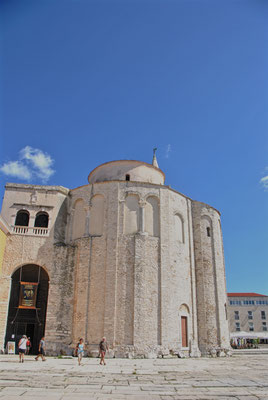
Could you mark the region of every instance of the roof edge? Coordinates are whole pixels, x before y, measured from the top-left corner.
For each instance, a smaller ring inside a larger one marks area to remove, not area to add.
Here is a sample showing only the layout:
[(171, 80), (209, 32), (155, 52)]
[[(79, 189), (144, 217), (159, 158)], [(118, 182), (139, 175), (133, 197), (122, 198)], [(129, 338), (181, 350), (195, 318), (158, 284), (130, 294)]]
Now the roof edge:
[(37, 185), (29, 184), (11, 183), (6, 183), (5, 188), (6, 189), (10, 189), (14, 188), (15, 189), (19, 189), (47, 191), (55, 191), (60, 192), (66, 195), (69, 193), (70, 189), (66, 188), (62, 186), (52, 185)]

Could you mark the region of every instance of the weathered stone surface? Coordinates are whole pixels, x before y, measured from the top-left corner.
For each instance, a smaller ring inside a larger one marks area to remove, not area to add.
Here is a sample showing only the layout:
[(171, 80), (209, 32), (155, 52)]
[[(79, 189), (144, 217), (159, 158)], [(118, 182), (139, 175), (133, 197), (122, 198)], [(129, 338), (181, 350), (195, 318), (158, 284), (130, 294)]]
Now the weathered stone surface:
[[(96, 355), (100, 339), (106, 335), (112, 351), (109, 356), (152, 358), (177, 354), (181, 357), (198, 357), (201, 353), (213, 356), (224, 355), (229, 348), (229, 334), (225, 311), (226, 297), (224, 261), (219, 211), (205, 204), (194, 201), (162, 184), (164, 175), (162, 171), (145, 163), (124, 161), (108, 164), (95, 170), (90, 176), (90, 184), (70, 190), (61, 187), (9, 184), (6, 188), (2, 214), (9, 224), (13, 227), (18, 210), (24, 209), (30, 213), (29, 230), (24, 234), (15, 230), (6, 238), (6, 247), (0, 280), (0, 347), (4, 348), (11, 278), (16, 268), (31, 263), (44, 268), (49, 277), (49, 288), (45, 334), (48, 354), (72, 354), (79, 337), (85, 338), (87, 355)], [(35, 216), (41, 209), (49, 215), (48, 231), (43, 236), (34, 230)], [(124, 180), (126, 170), (130, 175), (130, 181)]]
[[(268, 360), (268, 355), (251, 355), (250, 359), (246, 356), (238, 356), (226, 358), (210, 358), (166, 359), (148, 360), (110, 359), (105, 366), (99, 366), (98, 359), (84, 358), (82, 367), (77, 365), (77, 359), (60, 359), (49, 357), (45, 363), (36, 363), (32, 356), (27, 356), (23, 365), (18, 362), (18, 356), (0, 355), (0, 399), (40, 399), (53, 399), (57, 400), (76, 399), (144, 400), (191, 399), (250, 400), (255, 399), (264, 400), (268, 398), (268, 386), (266, 377)], [(253, 370), (252, 363), (256, 366)]]

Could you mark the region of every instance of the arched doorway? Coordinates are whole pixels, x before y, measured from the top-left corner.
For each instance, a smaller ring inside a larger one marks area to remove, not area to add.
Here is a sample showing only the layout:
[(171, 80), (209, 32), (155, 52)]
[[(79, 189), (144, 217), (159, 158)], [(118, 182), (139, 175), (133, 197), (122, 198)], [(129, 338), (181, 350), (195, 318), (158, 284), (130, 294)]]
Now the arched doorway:
[(19, 268), (13, 273), (9, 305), (8, 317), (5, 342), (5, 347), (8, 341), (15, 341), (17, 350), (17, 345), (22, 335), (26, 335), (31, 338), (32, 347), (30, 353), (37, 354), (38, 350), (38, 345), (41, 338), (45, 333), (45, 328), (49, 280), (47, 272), (41, 267), (33, 264), (28, 264)]

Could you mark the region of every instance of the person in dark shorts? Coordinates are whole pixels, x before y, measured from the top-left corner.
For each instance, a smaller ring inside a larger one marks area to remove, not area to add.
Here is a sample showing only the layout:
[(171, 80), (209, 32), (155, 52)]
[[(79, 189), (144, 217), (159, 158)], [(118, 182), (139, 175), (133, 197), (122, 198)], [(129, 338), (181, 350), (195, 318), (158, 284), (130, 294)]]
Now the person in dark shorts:
[(39, 352), (36, 358), (35, 359), (37, 362), (40, 356), (42, 359), (42, 361), (46, 361), (45, 356), (45, 337), (42, 337), (39, 344), (39, 350), (38, 350)]
[(28, 336), (24, 335), (23, 336), (20, 340), (18, 344), (19, 350), (19, 362), (24, 362), (24, 355), (26, 352), (27, 337)]
[(99, 344), (99, 351), (101, 359), (100, 361), (100, 365), (106, 365), (105, 360), (106, 351), (109, 350), (109, 347), (105, 337), (104, 336)]

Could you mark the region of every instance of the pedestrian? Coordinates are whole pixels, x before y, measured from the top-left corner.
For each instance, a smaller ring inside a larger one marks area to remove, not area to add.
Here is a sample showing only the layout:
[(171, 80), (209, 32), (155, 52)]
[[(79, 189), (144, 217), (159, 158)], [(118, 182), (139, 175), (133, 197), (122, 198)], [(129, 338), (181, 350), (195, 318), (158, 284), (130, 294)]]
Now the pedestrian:
[(81, 363), (84, 353), (84, 342), (82, 338), (80, 338), (79, 342), (78, 342), (76, 350), (78, 358), (78, 365), (81, 365)]
[(18, 344), (19, 350), (19, 362), (23, 363), (24, 361), (24, 355), (26, 351), (27, 343), (27, 336), (25, 335), (23, 335)]
[(39, 358), (41, 355), (42, 361), (46, 361), (45, 356), (45, 337), (42, 337), (39, 344), (38, 354), (36, 358), (35, 359), (37, 362)]
[(29, 355), (30, 347), (31, 349), (31, 344), (30, 337), (28, 337), (26, 344), (26, 355)]
[(101, 358), (100, 363), (100, 365), (106, 365), (105, 360), (106, 351), (110, 350), (109, 349), (108, 342), (107, 344), (106, 337), (103, 337), (100, 343), (99, 344), (99, 350)]

